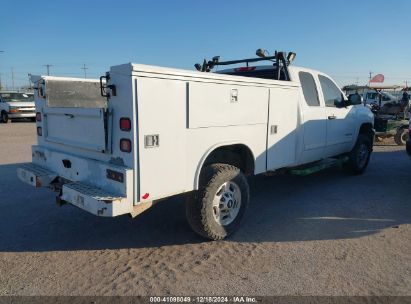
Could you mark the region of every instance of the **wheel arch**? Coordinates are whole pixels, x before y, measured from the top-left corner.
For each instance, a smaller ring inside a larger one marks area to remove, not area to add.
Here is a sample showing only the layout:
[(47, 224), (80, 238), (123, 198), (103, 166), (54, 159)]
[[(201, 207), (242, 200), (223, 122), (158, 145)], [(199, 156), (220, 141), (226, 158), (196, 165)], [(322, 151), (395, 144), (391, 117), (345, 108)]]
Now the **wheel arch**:
[(233, 165), (237, 167), (246, 175), (253, 175), (255, 171), (255, 158), (253, 153), (251, 149), (246, 144), (237, 142), (226, 142), (224, 143), (216, 144), (208, 149), (201, 159), (198, 166), (195, 174), (194, 187), (195, 190), (198, 190), (199, 185), (199, 181), (204, 168), (208, 165), (214, 163), (223, 163)]
[(374, 134), (375, 136), (375, 131), (371, 122), (367, 122), (362, 124), (361, 125), (359, 129), (358, 135), (362, 134), (368, 136), (373, 142)]

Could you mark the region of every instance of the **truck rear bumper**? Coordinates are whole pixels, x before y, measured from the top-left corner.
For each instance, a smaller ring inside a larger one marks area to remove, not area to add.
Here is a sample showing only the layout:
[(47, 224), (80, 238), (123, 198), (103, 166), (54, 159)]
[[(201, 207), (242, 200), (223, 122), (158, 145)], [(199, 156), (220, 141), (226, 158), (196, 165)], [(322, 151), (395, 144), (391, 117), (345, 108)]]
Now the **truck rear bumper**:
[(34, 164), (30, 163), (25, 163), (20, 166), (17, 170), (17, 174), (19, 179), (24, 182), (32, 186), (37, 187), (41, 187), (45, 185), (47, 186), (58, 176), (54, 172)]
[(68, 183), (63, 185), (61, 199), (95, 215), (99, 216), (112, 217), (131, 212), (128, 207), (126, 198), (124, 197), (116, 196), (108, 193), (103, 190), (80, 183), (75, 182), (73, 183)]
[[(62, 185), (59, 197), (59, 199), (76, 206), (97, 216), (112, 217), (124, 214), (133, 213), (133, 203), (126, 197), (112, 194), (100, 188), (91, 186), (81, 182), (67, 181)], [(52, 187), (52, 184), (59, 178), (58, 174), (44, 167), (31, 163), (24, 163), (17, 170), (18, 179), (34, 187)]]

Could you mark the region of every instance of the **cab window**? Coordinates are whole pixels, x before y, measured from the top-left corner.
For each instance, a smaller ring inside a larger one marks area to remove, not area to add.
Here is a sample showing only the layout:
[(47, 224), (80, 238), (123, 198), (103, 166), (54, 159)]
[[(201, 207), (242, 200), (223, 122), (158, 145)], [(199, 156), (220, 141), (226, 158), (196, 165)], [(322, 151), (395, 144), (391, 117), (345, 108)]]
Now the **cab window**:
[(304, 96), (306, 103), (310, 106), (318, 106), (320, 105), (317, 88), (313, 77), (310, 73), (304, 72), (299, 72), (299, 77), (301, 84)]
[(335, 84), (328, 78), (324, 76), (320, 75), (319, 74), (319, 79), (324, 98), (325, 106), (328, 107), (335, 107), (339, 105), (342, 101), (342, 94), (341, 92)]

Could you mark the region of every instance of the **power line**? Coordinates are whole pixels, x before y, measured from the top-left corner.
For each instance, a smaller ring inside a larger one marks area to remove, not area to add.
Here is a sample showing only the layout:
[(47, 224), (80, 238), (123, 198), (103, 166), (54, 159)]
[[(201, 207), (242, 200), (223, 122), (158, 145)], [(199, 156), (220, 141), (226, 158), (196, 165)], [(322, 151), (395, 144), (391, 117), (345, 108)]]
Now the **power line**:
[(45, 66), (47, 69), (47, 75), (50, 75), (50, 67), (54, 65), (48, 64), (44, 64), (46, 65), (42, 65)]
[(86, 70), (88, 69), (84, 63), (83, 66), (81, 69), (84, 70), (84, 77), (86, 80), (87, 76), (87, 71)]

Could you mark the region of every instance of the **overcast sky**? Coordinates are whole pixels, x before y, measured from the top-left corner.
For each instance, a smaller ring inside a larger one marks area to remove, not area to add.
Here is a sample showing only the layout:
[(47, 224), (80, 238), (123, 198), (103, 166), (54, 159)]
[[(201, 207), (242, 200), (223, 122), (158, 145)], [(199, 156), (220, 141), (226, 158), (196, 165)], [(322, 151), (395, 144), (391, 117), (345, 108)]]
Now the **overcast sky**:
[(1, 0), (0, 34), (0, 69), (3, 85), (12, 86), (11, 72), (13, 68), (16, 87), (28, 83), (27, 73), (46, 74), (45, 64), (51, 64), (50, 71), (52, 75), (79, 77), (84, 77), (83, 63), (87, 68), (87, 77), (99, 77), (113, 65), (132, 62), (189, 69), (193, 69), (193, 64), (216, 55), (226, 60), (253, 57), (257, 48), (264, 48), (268, 50), (291, 50), (297, 52), (296, 65), (312, 68), (328, 73), (341, 85), (357, 82), (361, 84), (366, 82), (371, 70), (373, 74), (384, 73), (387, 84), (403, 84), (405, 80), (411, 81), (411, 0), (344, 1), (340, 0), (324, 1), (278, 1), (270, 0), (248, 1), (233, 0), (205, 1), (183, 0), (164, 1), (112, 0), (87, 1), (83, 0), (57, 1), (45, 0), (39, 1)]

